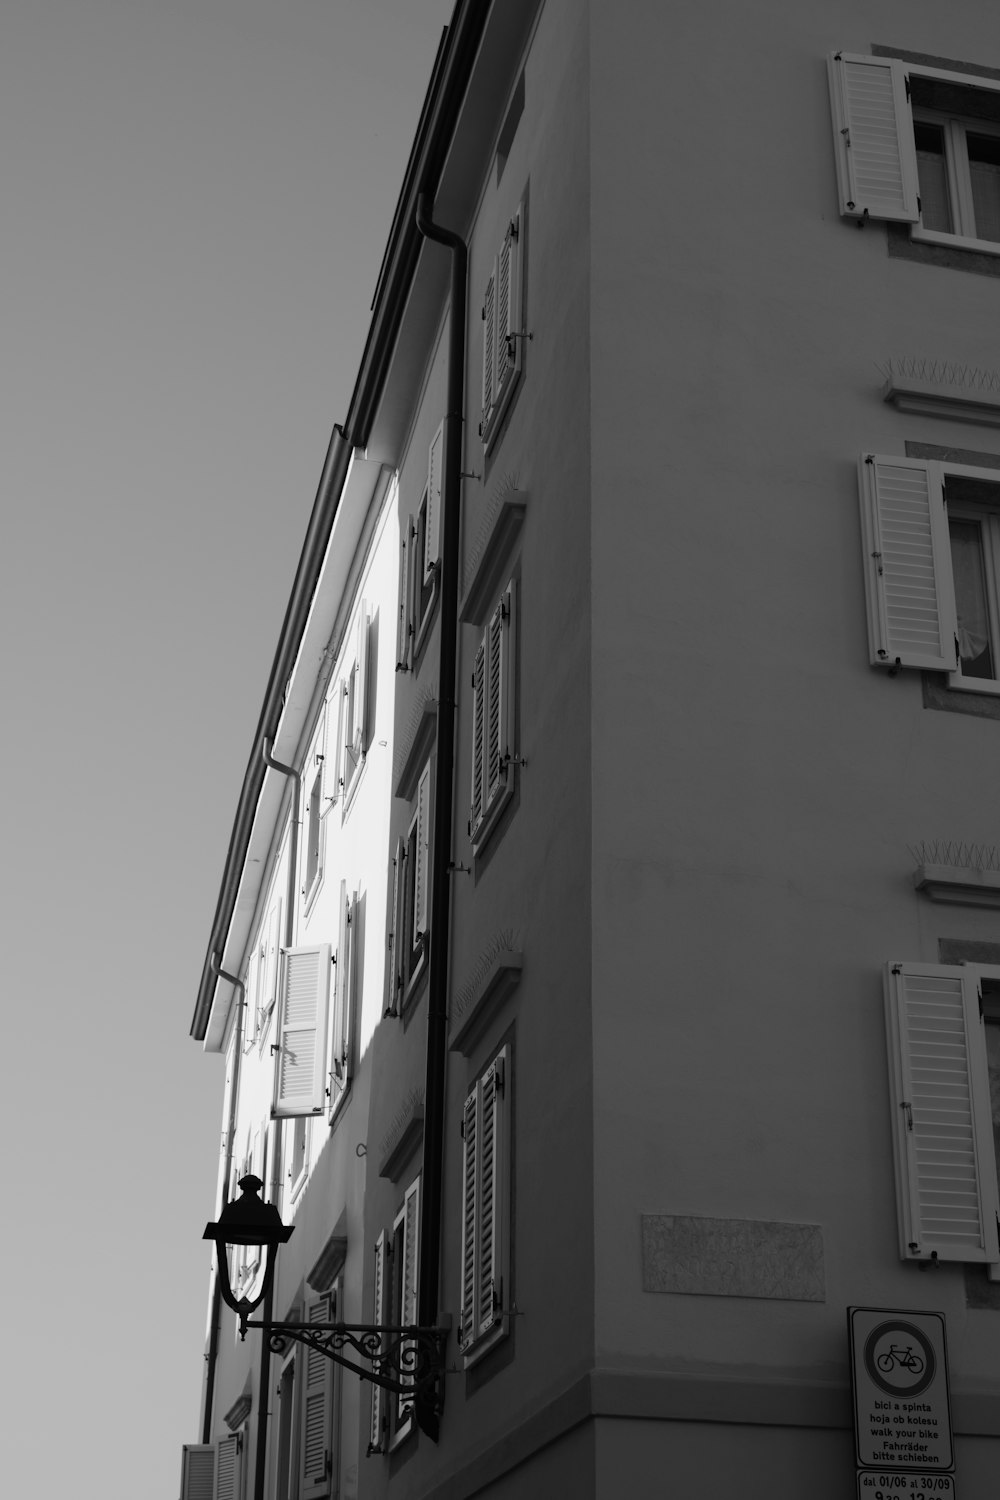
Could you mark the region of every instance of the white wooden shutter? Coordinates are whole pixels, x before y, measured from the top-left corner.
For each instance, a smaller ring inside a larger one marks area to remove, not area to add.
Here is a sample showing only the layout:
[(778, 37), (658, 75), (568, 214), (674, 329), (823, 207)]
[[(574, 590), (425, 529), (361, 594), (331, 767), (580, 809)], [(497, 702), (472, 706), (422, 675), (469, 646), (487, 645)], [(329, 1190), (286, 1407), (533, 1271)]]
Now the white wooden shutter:
[(181, 1500), (215, 1500), (214, 1493), (215, 1451), (212, 1444), (184, 1444), (182, 1450)]
[(463, 1348), (474, 1340), (476, 1327), (477, 1281), (476, 1277), (478, 1178), (478, 1119), (479, 1089), (477, 1085), (466, 1099), (463, 1112), (462, 1130), (463, 1140), (463, 1183), (460, 1317), (458, 1335), (459, 1343)]
[(519, 364), (518, 340), (513, 336), (521, 332), (519, 306), (519, 244), (521, 215), (519, 210), (509, 223), (498, 257), (496, 325), (496, 398), (498, 402), (508, 381)]
[(916, 223), (919, 219), (917, 162), (911, 111), (906, 95), (905, 67), (899, 60), (840, 52), (829, 59), (829, 77), (841, 215), (870, 218)]
[(414, 948), (418, 933), (426, 933), (428, 929), (428, 901), (430, 814), (430, 762), (421, 773), (417, 789), (416, 808), (416, 866), (413, 879), (413, 896)]
[[(418, 1177), (405, 1192), (403, 1214), (402, 1260), (400, 1321), (403, 1326), (417, 1326), (419, 1210), (419, 1193), (420, 1181)], [(408, 1394), (399, 1394), (397, 1413), (399, 1423), (405, 1421), (412, 1412), (413, 1398)]]
[(345, 881), (340, 882), (340, 925), (335, 978), (335, 996), (330, 1034), (329, 1089), (329, 1115), (332, 1120), (351, 1077), (350, 1059), (350, 1032), (356, 958), (355, 945), (356, 902), (350, 899)]
[(410, 661), (410, 647), (411, 629), (409, 571), (410, 523), (407, 517), (401, 525), (397, 628), (396, 657), (396, 671), (404, 671), (408, 669)]
[(479, 1179), (480, 1187), (476, 1251), (478, 1274), (476, 1330), (480, 1336), (492, 1328), (499, 1315), (501, 1293), (500, 1228), (502, 1184), (502, 1155), (503, 1145), (500, 1116), (503, 1096), (505, 1052), (497, 1057), (484, 1074), (480, 1087), (481, 1111), (479, 1137)]
[[(382, 1230), (374, 1246), (374, 1280), (373, 1323), (377, 1326), (382, 1324), (384, 1319), (386, 1260), (386, 1235)], [(384, 1412), (384, 1392), (382, 1386), (372, 1383), (372, 1392), (369, 1443), (369, 1452), (381, 1451), (383, 1444)]]
[(482, 400), (480, 435), (485, 438), (493, 412), (496, 390), (496, 301), (497, 265), (495, 261), (486, 286), (482, 311), (483, 327), (483, 355)]
[(885, 966), (885, 996), (901, 1257), (994, 1263), (998, 1261), (998, 1195), (984, 1026), (980, 1010), (978, 977), (971, 967), (899, 963)]
[[(301, 1423), (300, 1446), (300, 1479), (299, 1500), (317, 1500), (331, 1492), (333, 1462), (333, 1362), (323, 1354), (305, 1345), (304, 1349), (302, 1386), (300, 1402)], [(329, 1295), (307, 1299), (304, 1319), (308, 1323), (325, 1323), (333, 1321)]]
[(326, 1033), (328, 1011), (331, 949), (328, 943), (286, 950), (282, 956), (277, 1035), (278, 1052), (276, 1060), (272, 1116), (279, 1119), (322, 1112), (325, 1100)]
[(957, 625), (947, 517), (944, 501), (941, 465), (936, 461), (863, 454), (859, 468), (870, 651), (872, 663), (954, 671), (957, 665)]
[(232, 1433), (218, 1440), (215, 1446), (215, 1500), (241, 1500), (242, 1490), (241, 1460), (242, 1438), (240, 1434)]
[(427, 583), (440, 554), (440, 523), (442, 503), (444, 447), (444, 421), (438, 427), (429, 447), (426, 520), (425, 527), (425, 549), (423, 563), (423, 582)]
[(322, 811), (328, 810), (338, 799), (342, 790), (341, 779), (343, 774), (342, 755), (344, 696), (339, 684), (327, 701), (322, 788)]
[(472, 677), (473, 701), (472, 708), (473, 714), (470, 823), (470, 836), (474, 837), (483, 817), (485, 809), (485, 771), (484, 762), (485, 740), (485, 704), (486, 644), (484, 639), (477, 648)]

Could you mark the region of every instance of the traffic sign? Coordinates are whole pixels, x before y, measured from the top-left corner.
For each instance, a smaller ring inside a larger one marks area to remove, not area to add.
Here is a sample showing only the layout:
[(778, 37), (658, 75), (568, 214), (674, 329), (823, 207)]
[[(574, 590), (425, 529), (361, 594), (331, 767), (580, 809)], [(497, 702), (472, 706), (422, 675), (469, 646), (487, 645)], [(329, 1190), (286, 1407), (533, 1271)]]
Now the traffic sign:
[(954, 1476), (950, 1474), (916, 1474), (870, 1469), (860, 1469), (857, 1474), (858, 1486), (858, 1500), (955, 1500)]
[[(954, 1468), (944, 1319), (942, 1314), (888, 1309), (848, 1308), (857, 1465), (891, 1473), (900, 1469), (939, 1473)], [(862, 1493), (875, 1494), (867, 1485)]]

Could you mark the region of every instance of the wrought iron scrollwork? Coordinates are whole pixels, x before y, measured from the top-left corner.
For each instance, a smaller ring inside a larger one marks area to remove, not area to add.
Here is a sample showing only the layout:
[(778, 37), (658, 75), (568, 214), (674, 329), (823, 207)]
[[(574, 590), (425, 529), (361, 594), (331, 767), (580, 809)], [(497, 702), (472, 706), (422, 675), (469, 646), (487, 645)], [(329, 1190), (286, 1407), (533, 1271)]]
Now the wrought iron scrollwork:
[(440, 1407), (439, 1381), (444, 1372), (445, 1349), (449, 1333), (447, 1328), (424, 1329), (414, 1326), (366, 1325), (347, 1325), (342, 1323), (248, 1322), (246, 1326), (259, 1328), (263, 1331), (273, 1352), (281, 1352), (287, 1340), (292, 1339), (330, 1358), (361, 1377), (387, 1390), (398, 1394), (429, 1397), (436, 1409)]

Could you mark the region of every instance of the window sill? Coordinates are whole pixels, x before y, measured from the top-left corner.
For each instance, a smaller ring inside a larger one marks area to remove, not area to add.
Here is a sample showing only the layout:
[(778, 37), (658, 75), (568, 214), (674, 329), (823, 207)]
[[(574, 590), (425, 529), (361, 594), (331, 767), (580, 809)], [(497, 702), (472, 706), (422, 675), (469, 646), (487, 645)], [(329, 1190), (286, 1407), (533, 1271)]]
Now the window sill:
[(887, 236), (887, 251), (890, 257), (992, 277), (1000, 277), (1000, 256), (995, 245), (987, 252), (956, 242), (955, 236), (943, 236), (939, 242), (911, 237), (909, 224), (890, 222), (886, 224)]
[(956, 672), (947, 674), (949, 688), (956, 691), (980, 694), (993, 697), (1000, 697), (1000, 680), (968, 677)]
[[(993, 390), (987, 385), (962, 386), (961, 379), (966, 373), (961, 367), (945, 367), (947, 374), (957, 377), (953, 383), (907, 375), (892, 369), (883, 388), (883, 399), (901, 412), (990, 426), (1000, 426), (1000, 380)], [(970, 372), (993, 377), (994, 371)]]
[(911, 240), (953, 248), (1000, 256), (1000, 242), (926, 229), (921, 224), (910, 225)]
[(1000, 871), (940, 865), (921, 864), (913, 874), (914, 887), (933, 901), (996, 909), (1000, 909)]

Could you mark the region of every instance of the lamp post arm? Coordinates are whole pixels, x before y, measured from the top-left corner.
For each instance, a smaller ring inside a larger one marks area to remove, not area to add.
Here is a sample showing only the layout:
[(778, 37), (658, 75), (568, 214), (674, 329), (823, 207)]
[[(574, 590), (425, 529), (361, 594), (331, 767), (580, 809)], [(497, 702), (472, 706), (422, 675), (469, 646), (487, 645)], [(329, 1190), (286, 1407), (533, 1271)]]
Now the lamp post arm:
[[(438, 1384), (443, 1374), (445, 1349), (451, 1330), (447, 1327), (426, 1329), (415, 1326), (375, 1325), (348, 1325), (343, 1323), (249, 1322), (244, 1326), (261, 1329), (272, 1352), (280, 1352), (286, 1340), (291, 1339), (314, 1350), (381, 1388), (402, 1395), (421, 1394), (428, 1397), (439, 1412), (441, 1404)], [(368, 1362), (363, 1366), (345, 1355), (344, 1349)]]

